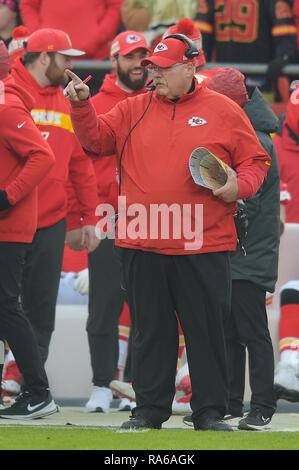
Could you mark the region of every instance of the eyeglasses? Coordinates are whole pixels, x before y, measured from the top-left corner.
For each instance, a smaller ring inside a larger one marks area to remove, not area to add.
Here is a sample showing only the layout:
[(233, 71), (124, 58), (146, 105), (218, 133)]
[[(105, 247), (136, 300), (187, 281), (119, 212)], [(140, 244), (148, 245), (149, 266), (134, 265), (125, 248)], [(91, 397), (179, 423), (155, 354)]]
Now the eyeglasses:
[(149, 66), (148, 69), (152, 72), (158, 72), (159, 74), (163, 74), (169, 72), (173, 69), (178, 66), (185, 65), (184, 63), (177, 63), (169, 67), (160, 67), (154, 64)]

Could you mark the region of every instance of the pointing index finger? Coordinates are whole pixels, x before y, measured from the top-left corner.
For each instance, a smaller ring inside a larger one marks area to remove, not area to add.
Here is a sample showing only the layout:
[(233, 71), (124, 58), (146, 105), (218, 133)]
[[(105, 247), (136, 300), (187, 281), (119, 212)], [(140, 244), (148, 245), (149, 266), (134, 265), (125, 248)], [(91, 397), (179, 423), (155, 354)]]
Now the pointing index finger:
[(82, 80), (73, 72), (69, 69), (66, 69), (65, 71), (69, 77), (73, 80), (74, 84), (78, 84), (82, 82)]

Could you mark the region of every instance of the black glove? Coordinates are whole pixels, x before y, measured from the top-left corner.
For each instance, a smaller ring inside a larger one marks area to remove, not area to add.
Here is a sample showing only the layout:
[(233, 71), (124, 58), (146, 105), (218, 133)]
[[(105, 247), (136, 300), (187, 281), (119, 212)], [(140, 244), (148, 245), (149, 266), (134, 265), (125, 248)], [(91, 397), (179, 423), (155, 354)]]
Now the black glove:
[(246, 207), (245, 203), (241, 200), (239, 200), (237, 204), (237, 208), (236, 212), (234, 216), (234, 220), (237, 234), (238, 241), (238, 245), (240, 249), (243, 256), (246, 256), (246, 252), (244, 244), (245, 238), (247, 237), (248, 229), (248, 220), (246, 211)]
[(3, 211), (8, 209), (13, 206), (9, 201), (7, 195), (6, 191), (4, 190), (0, 190), (0, 211)]
[(280, 76), (282, 75), (281, 71), (283, 67), (287, 65), (289, 63), (290, 59), (287, 55), (282, 57), (278, 57), (273, 60), (268, 64), (267, 75), (270, 79), (275, 80)]

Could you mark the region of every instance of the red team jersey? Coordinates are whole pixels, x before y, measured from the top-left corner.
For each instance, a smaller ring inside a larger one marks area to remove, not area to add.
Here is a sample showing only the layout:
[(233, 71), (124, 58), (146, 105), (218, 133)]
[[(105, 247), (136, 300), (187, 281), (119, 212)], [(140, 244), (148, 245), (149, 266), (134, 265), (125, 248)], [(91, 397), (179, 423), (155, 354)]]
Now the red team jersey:
[(68, 225), (68, 229), (81, 227), (80, 217), (86, 224), (96, 224), (96, 219), (94, 214), (97, 203), (97, 191), (94, 170), (90, 159), (86, 156), (73, 131), (71, 123), (69, 105), (68, 100), (64, 97), (62, 88), (51, 86), (45, 88), (41, 87), (24, 66), (19, 58), (13, 66), (11, 73), (16, 82), (31, 94), (35, 102), (31, 114), (37, 127), (55, 154), (56, 162), (46, 178), (38, 186), (38, 228), (48, 227), (58, 222), (67, 215), (68, 207), (67, 193), (65, 188), (68, 179), (73, 186), (80, 202), (80, 215), (72, 226)]

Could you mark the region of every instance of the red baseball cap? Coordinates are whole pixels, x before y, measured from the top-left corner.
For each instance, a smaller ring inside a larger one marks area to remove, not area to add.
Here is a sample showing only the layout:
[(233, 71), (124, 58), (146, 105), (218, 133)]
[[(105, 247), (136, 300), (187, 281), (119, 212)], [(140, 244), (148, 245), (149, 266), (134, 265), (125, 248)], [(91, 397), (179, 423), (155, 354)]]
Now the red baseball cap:
[(190, 62), (194, 64), (195, 62), (194, 58), (189, 60), (185, 55), (189, 45), (182, 41), (175, 38), (169, 38), (161, 41), (157, 44), (152, 55), (147, 58), (142, 60), (141, 65), (146, 66), (152, 64), (156, 65), (163, 68), (169, 67), (177, 63), (188, 63)]
[(127, 30), (117, 35), (114, 39), (111, 46), (111, 53), (110, 51), (111, 56), (120, 55), (124, 56), (132, 52), (137, 49), (142, 48), (150, 52), (151, 52), (147, 44), (145, 37), (141, 34), (135, 31), (131, 30)]
[(73, 56), (80, 56), (85, 54), (85, 52), (72, 48), (71, 40), (68, 34), (64, 31), (50, 28), (43, 28), (45, 29), (40, 29), (34, 32), (29, 36), (25, 50), (27, 52), (57, 52), (64, 55)]

